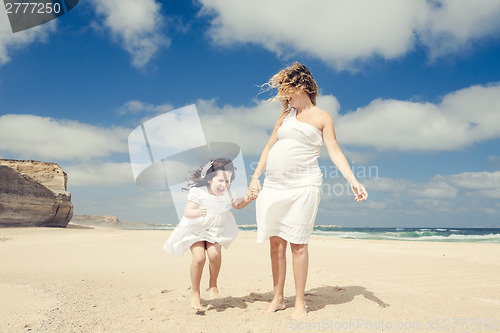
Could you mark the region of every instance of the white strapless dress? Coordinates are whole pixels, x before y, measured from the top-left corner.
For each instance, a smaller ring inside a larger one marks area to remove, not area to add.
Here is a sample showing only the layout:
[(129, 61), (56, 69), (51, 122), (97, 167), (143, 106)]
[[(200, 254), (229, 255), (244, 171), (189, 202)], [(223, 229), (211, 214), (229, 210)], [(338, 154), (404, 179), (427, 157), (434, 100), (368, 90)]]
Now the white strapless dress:
[(273, 146), (269, 153), (266, 164), (266, 175), (262, 189), (256, 201), (256, 217), (258, 228), (257, 242), (263, 242), (273, 236), (278, 236), (291, 243), (300, 244), (307, 244), (312, 233), (320, 199), (320, 194), (323, 176), (318, 164), (318, 158), (323, 141), (322, 132), (314, 126), (297, 120), (296, 115), (296, 110), (292, 109), (277, 131), (278, 140)]

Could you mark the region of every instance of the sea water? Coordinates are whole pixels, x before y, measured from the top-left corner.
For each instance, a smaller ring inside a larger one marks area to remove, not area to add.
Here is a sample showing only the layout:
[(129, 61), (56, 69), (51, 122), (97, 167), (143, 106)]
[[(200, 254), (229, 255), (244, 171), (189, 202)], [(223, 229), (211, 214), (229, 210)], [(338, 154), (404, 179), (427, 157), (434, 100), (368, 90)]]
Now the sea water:
[[(496, 243), (500, 244), (500, 228), (435, 228), (431, 227), (411, 228), (407, 227), (387, 228), (372, 228), (368, 227), (362, 228), (351, 228), (326, 225), (315, 225), (313, 235), (318, 235), (344, 239), (359, 239), (382, 240), (417, 241), (452, 242)], [(127, 226), (127, 222), (122, 224), (125, 229), (144, 230), (173, 230), (176, 225), (164, 224), (138, 224)], [(257, 231), (257, 225), (239, 225), (239, 230), (252, 231)]]

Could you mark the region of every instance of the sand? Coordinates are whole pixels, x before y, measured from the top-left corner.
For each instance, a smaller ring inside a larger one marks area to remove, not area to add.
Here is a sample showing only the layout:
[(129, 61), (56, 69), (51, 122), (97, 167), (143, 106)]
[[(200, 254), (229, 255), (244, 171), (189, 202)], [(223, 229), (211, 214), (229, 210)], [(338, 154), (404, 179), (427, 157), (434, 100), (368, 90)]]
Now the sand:
[(495, 244), (348, 240), (316, 236), (311, 238), (309, 276), (306, 290), (309, 313), (303, 321), (289, 320), (294, 300), (293, 277), (289, 260), (285, 290), (288, 309), (270, 314), (260, 314), (273, 296), (268, 244), (256, 244), (256, 232), (241, 232), (228, 250), (224, 250), (219, 283), (220, 299), (207, 301), (208, 272), (206, 267), (202, 282), (202, 302), (208, 309), (198, 313), (189, 306), (189, 277), (190, 253), (181, 258), (170, 257), (161, 248), (171, 231), (127, 230), (70, 226), (66, 229), (48, 228), (24, 228), (0, 229), (0, 332), (298, 332), (381, 332), (454, 332), (485, 332), (500, 331), (500, 246)]

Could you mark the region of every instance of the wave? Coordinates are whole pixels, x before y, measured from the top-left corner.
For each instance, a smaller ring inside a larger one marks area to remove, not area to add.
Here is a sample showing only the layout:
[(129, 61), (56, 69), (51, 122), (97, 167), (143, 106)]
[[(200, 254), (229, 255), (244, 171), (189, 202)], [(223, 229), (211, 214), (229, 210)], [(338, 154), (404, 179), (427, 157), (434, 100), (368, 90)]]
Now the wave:
[(416, 241), (462, 242), (473, 242), (496, 243), (500, 243), (500, 229), (454, 229), (455, 233), (448, 229), (440, 228), (410, 228), (406, 229), (402, 228), (389, 228), (378, 230), (375, 228), (361, 228), (355, 231), (354, 228), (347, 230), (328, 231), (324, 230), (318, 231), (314, 231), (313, 234), (346, 239), (362, 239), (385, 240)]

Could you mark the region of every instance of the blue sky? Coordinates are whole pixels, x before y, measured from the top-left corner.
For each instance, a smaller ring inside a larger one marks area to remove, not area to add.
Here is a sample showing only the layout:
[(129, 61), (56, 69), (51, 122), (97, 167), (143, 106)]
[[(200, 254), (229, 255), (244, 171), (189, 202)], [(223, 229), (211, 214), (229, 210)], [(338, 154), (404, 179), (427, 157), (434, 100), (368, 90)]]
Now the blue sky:
[[(169, 193), (144, 191), (135, 185), (129, 162), (127, 137), (141, 122), (180, 107), (196, 103), (207, 141), (225, 140), (237, 143), (243, 152), (248, 172), (257, 160), (280, 111), (279, 104), (266, 104), (256, 85), (264, 83), (276, 72), (295, 61), (303, 62), (312, 72), (320, 88), (318, 106), (333, 114), (339, 144), (370, 194), (367, 202), (357, 203), (343, 190), (346, 180), (335, 176), (325, 148), (319, 162), (326, 172), (317, 224), (384, 227), (397, 226), (500, 226), (500, 21), (500, 1), (495, 0), (327, 1), (241, 1), (219, 0), (179, 1), (136, 0), (92, 0), (83, 2), (62, 17), (36, 28), (13, 34), (4, 11), (0, 12), (0, 158), (33, 159), (58, 163), (69, 175), (68, 189), (72, 194), (76, 214), (116, 215), (122, 220), (175, 224), (175, 212)], [(254, 204), (235, 214), (239, 224), (254, 223)]]

